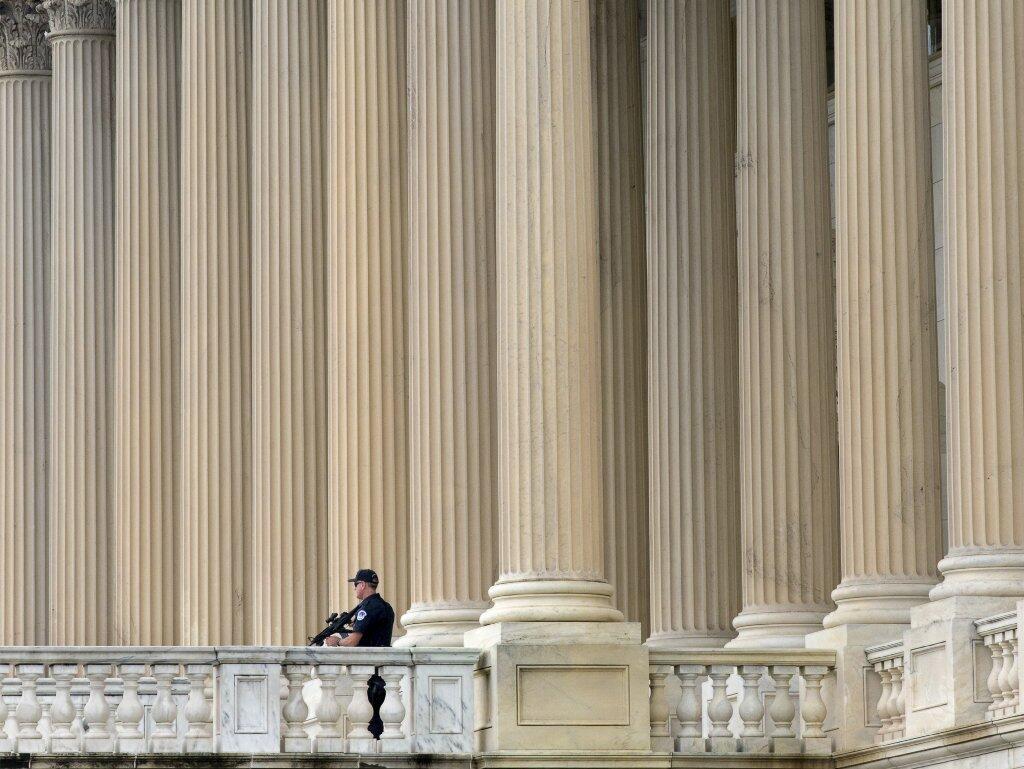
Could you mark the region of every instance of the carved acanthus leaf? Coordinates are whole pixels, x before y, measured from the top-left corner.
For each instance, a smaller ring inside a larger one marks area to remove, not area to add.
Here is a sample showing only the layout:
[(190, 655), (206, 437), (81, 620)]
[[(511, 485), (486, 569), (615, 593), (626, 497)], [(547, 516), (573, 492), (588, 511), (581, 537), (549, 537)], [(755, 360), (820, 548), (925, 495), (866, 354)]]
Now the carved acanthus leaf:
[(42, 5), (49, 15), (51, 34), (59, 34), (92, 31), (113, 31), (115, 27), (116, 10), (113, 0), (44, 0)]
[(39, 3), (34, 0), (4, 0), (0, 5), (0, 71), (46, 71), (51, 69), (50, 45), (46, 39), (47, 18)]

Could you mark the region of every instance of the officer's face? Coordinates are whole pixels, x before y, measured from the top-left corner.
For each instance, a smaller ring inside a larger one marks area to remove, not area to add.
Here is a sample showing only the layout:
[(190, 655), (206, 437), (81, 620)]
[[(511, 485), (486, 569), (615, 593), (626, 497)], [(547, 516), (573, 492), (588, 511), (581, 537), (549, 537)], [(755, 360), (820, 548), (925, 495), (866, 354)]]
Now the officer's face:
[(356, 598), (359, 600), (363, 600), (369, 595), (370, 591), (368, 584), (363, 581), (354, 582), (354, 587)]

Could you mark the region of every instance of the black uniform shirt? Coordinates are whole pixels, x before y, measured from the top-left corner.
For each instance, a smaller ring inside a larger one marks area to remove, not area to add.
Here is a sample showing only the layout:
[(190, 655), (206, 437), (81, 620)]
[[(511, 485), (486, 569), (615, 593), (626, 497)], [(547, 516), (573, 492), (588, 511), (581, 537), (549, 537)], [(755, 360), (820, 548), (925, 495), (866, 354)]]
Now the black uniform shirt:
[(395, 614), (393, 609), (379, 594), (374, 593), (362, 601), (356, 608), (352, 627), (354, 632), (358, 632), (362, 634), (358, 645), (362, 647), (390, 647), (391, 643)]

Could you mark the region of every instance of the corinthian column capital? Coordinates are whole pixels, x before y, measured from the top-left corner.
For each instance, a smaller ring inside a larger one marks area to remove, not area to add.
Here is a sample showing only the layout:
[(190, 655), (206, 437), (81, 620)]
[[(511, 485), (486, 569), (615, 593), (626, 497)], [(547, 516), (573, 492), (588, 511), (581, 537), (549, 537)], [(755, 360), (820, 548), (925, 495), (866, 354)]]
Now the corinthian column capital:
[(45, 0), (40, 6), (49, 14), (50, 34), (72, 34), (86, 32), (114, 32), (116, 11), (113, 0)]
[(51, 59), (50, 46), (46, 39), (47, 18), (39, 3), (28, 0), (8, 0), (0, 4), (0, 72), (23, 71), (47, 71), (51, 69)]

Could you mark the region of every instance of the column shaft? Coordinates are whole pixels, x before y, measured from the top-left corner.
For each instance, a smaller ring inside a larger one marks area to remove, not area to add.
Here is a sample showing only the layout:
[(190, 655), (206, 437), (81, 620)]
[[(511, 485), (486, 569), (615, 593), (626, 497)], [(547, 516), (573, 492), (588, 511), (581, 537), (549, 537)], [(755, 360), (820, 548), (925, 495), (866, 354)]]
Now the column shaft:
[(648, 3), (647, 136), (647, 222), (650, 361), (651, 541), (652, 644), (657, 646), (720, 645), (734, 635), (730, 622), (740, 609), (740, 510), (736, 228), (733, 166), (736, 132), (735, 57), (728, 0), (698, 1), (652, 0)]
[(330, 4), (328, 50), (331, 90), (328, 109), (329, 174), (328, 275), (328, 491), (331, 603), (338, 608), (350, 606), (355, 601), (345, 580), (361, 567), (374, 568), (381, 579), (381, 591), (400, 617), (409, 606), (408, 470), (406, 376), (406, 277), (407, 209), (405, 131), (406, 123), (406, 4), (404, 0), (352, 0)]
[(814, 0), (781, 3), (739, 0), (737, 11), (738, 91), (737, 201), (739, 294), (741, 495), (744, 609), (733, 622), (740, 635), (732, 643), (738, 646), (803, 646), (803, 635), (817, 628), (831, 607), (829, 595), (838, 580), (836, 396), (833, 273), (830, 239), (825, 112), (824, 8)]
[(113, 643), (116, 635), (115, 601), (114, 448), (114, 159), (115, 155), (114, 72), (115, 60), (114, 5), (106, 0), (90, 0), (81, 4), (65, 0), (46, 0), (53, 50), (51, 304), (51, 447), (49, 489), (51, 512), (50, 642), (56, 645), (101, 645)]
[(326, 409), (324, 213), (323, 141), (326, 112), (326, 0), (255, 0), (253, 27), (253, 393), (254, 627), (256, 644), (301, 644), (328, 612), (328, 581), (324, 566), (332, 559), (326, 541)]
[(1020, 596), (1024, 594), (1024, 273), (1022, 250), (1024, 227), (1024, 65), (1024, 7), (1015, 0), (951, 0), (943, 5), (943, 106), (947, 283), (949, 384), (947, 392), (949, 436), (949, 554), (938, 564), (945, 580), (932, 591), (932, 599), (955, 595)]
[(171, 645), (179, 642), (181, 617), (180, 564), (181, 547), (180, 510), (181, 427), (180, 366), (180, 181), (179, 164), (181, 0), (117, 0), (117, 170), (115, 304), (116, 340), (116, 466), (117, 584), (119, 643), (134, 645)]
[(405, 644), (462, 646), (462, 633), (477, 626), (497, 570), (497, 473), (495, 392), (494, 33), (494, 4), (442, 0), (409, 5), (410, 256), (409, 260), (410, 538), (412, 554), (412, 607), (401, 619), (408, 631)]
[(614, 603), (628, 620), (640, 622), (646, 638), (650, 618), (648, 515), (646, 268), (644, 225), (644, 168), (638, 25), (639, 9), (636, 0), (598, 0), (592, 4), (592, 55), (594, 104), (596, 121), (598, 250), (600, 263), (600, 315), (603, 453), (602, 464), (606, 574), (614, 590)]
[(47, 507), (48, 366), (50, 215), (50, 132), (51, 66), (45, 16), (36, 14), (34, 2), (8, 2), (6, 12), (0, 15), (0, 253), (0, 307), (0, 436), (0, 568), (0, 645), (45, 645), (47, 641), (48, 598)]
[(935, 308), (927, 52), (920, 36), (926, 24), (924, 0), (878, 0), (869, 4), (843, 0), (836, 5), (836, 171), (838, 231), (837, 302), (840, 481), (843, 581), (832, 595), (839, 608), (825, 620), (826, 627), (850, 623), (909, 623), (909, 607), (926, 600), (929, 588), (936, 582), (936, 565), (941, 553), (938, 381)]
[(183, 642), (190, 645), (251, 643), (252, 448), (249, 171), (250, 155), (249, 121), (251, 41), (251, 0), (183, 0), (182, 35), (182, 349), (183, 477), (182, 481), (183, 535)]
[(484, 624), (508, 621), (622, 620), (622, 615), (611, 604), (611, 588), (604, 578), (601, 459), (600, 286), (589, 4), (558, 0), (499, 3), (497, 10), (497, 375), (500, 524), (500, 578), (489, 592), (496, 604), (481, 617)]

